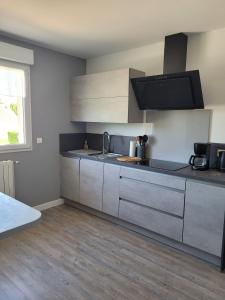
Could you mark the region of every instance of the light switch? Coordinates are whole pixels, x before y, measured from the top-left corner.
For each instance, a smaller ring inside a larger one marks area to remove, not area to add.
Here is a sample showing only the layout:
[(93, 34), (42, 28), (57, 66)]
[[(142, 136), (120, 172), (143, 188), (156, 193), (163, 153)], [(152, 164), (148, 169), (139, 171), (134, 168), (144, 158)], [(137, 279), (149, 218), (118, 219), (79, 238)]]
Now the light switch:
[(43, 138), (41, 137), (37, 137), (37, 144), (42, 144), (43, 142)]

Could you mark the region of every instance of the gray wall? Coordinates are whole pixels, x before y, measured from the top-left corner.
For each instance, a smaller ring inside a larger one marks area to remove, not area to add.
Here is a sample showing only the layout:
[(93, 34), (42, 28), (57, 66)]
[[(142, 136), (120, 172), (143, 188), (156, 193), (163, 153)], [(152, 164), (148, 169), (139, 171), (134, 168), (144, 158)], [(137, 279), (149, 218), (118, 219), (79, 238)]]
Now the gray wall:
[[(32, 116), (33, 150), (28, 152), (21, 152), (5, 154), (0, 154), (0, 160), (5, 160), (9, 159), (20, 161), (20, 164), (15, 166), (16, 190), (16, 198), (32, 206), (33, 206), (59, 198), (60, 194), (59, 159), (59, 133), (83, 132), (86, 128), (81, 124), (72, 124), (70, 121), (70, 80), (72, 76), (84, 74), (86, 65), (84, 60), (32, 45), (4, 37), (0, 35), (0, 40), (23, 46), (34, 50), (34, 66), (31, 66), (31, 94)], [(36, 137), (43, 137), (43, 144), (36, 144)]]

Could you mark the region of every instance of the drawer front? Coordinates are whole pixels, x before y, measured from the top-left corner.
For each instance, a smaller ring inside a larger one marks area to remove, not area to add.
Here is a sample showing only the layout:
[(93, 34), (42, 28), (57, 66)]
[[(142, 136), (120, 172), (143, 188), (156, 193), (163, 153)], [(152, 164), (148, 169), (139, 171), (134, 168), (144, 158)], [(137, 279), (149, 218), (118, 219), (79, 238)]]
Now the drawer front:
[(185, 191), (185, 185), (186, 179), (184, 178), (178, 177), (176, 176), (163, 174), (155, 172), (140, 170), (132, 168), (125, 167), (121, 167), (121, 176), (124, 177), (137, 180), (151, 183), (172, 188), (181, 190)]
[(132, 201), (133, 202), (154, 208), (168, 213), (183, 217), (184, 207), (184, 193), (164, 187), (144, 182), (122, 177), (120, 180), (120, 198)]
[(120, 200), (119, 213), (119, 217), (124, 220), (152, 231), (168, 237), (178, 241), (182, 241), (183, 220), (179, 218), (162, 213), (140, 205), (123, 200)]

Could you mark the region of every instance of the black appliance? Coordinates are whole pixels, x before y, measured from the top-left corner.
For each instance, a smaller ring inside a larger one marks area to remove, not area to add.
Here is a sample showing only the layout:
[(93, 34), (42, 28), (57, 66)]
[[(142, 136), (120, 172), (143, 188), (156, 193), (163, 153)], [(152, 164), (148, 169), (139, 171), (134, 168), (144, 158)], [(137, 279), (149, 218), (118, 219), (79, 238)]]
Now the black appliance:
[(133, 164), (140, 165), (155, 169), (170, 171), (177, 171), (182, 169), (188, 167), (188, 164), (177, 162), (167, 161), (155, 159), (145, 159), (139, 162), (131, 163)]
[(204, 108), (200, 77), (198, 70), (184, 72), (186, 71), (186, 65), (187, 43), (188, 39), (187, 35), (181, 33), (170, 35), (165, 37), (164, 62), (163, 71), (164, 75), (151, 76), (131, 79), (132, 84), (137, 101), (140, 109), (159, 110), (173, 110), (196, 109), (200, 109)]
[(192, 155), (190, 158), (189, 163), (192, 167), (192, 169), (197, 170), (205, 170), (209, 169), (209, 144), (207, 143), (195, 143), (194, 145), (194, 149), (195, 155)]
[(217, 166), (219, 171), (224, 172), (225, 172), (225, 150), (219, 150), (218, 153), (218, 166)]
[(147, 109), (151, 110), (155, 109), (160, 110), (171, 110), (194, 109), (199, 109), (204, 108), (204, 106), (201, 85), (199, 71), (195, 70), (196, 71), (191, 71), (179, 73), (163, 75), (151, 76), (140, 78), (136, 78), (131, 80), (139, 107), (141, 109)]

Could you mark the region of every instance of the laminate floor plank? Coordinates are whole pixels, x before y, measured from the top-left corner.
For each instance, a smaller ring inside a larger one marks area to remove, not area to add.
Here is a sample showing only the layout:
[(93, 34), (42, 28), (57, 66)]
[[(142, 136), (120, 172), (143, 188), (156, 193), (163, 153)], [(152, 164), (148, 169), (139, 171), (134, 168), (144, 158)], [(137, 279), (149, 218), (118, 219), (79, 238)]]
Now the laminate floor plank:
[(43, 216), (40, 222), (34, 226), (10, 236), (10, 237), (0, 240), (0, 300), (132, 300), (225, 300), (225, 275), (221, 273), (213, 266), (191, 256), (170, 248), (143, 236), (84, 212), (77, 209), (62, 205), (43, 212)]

